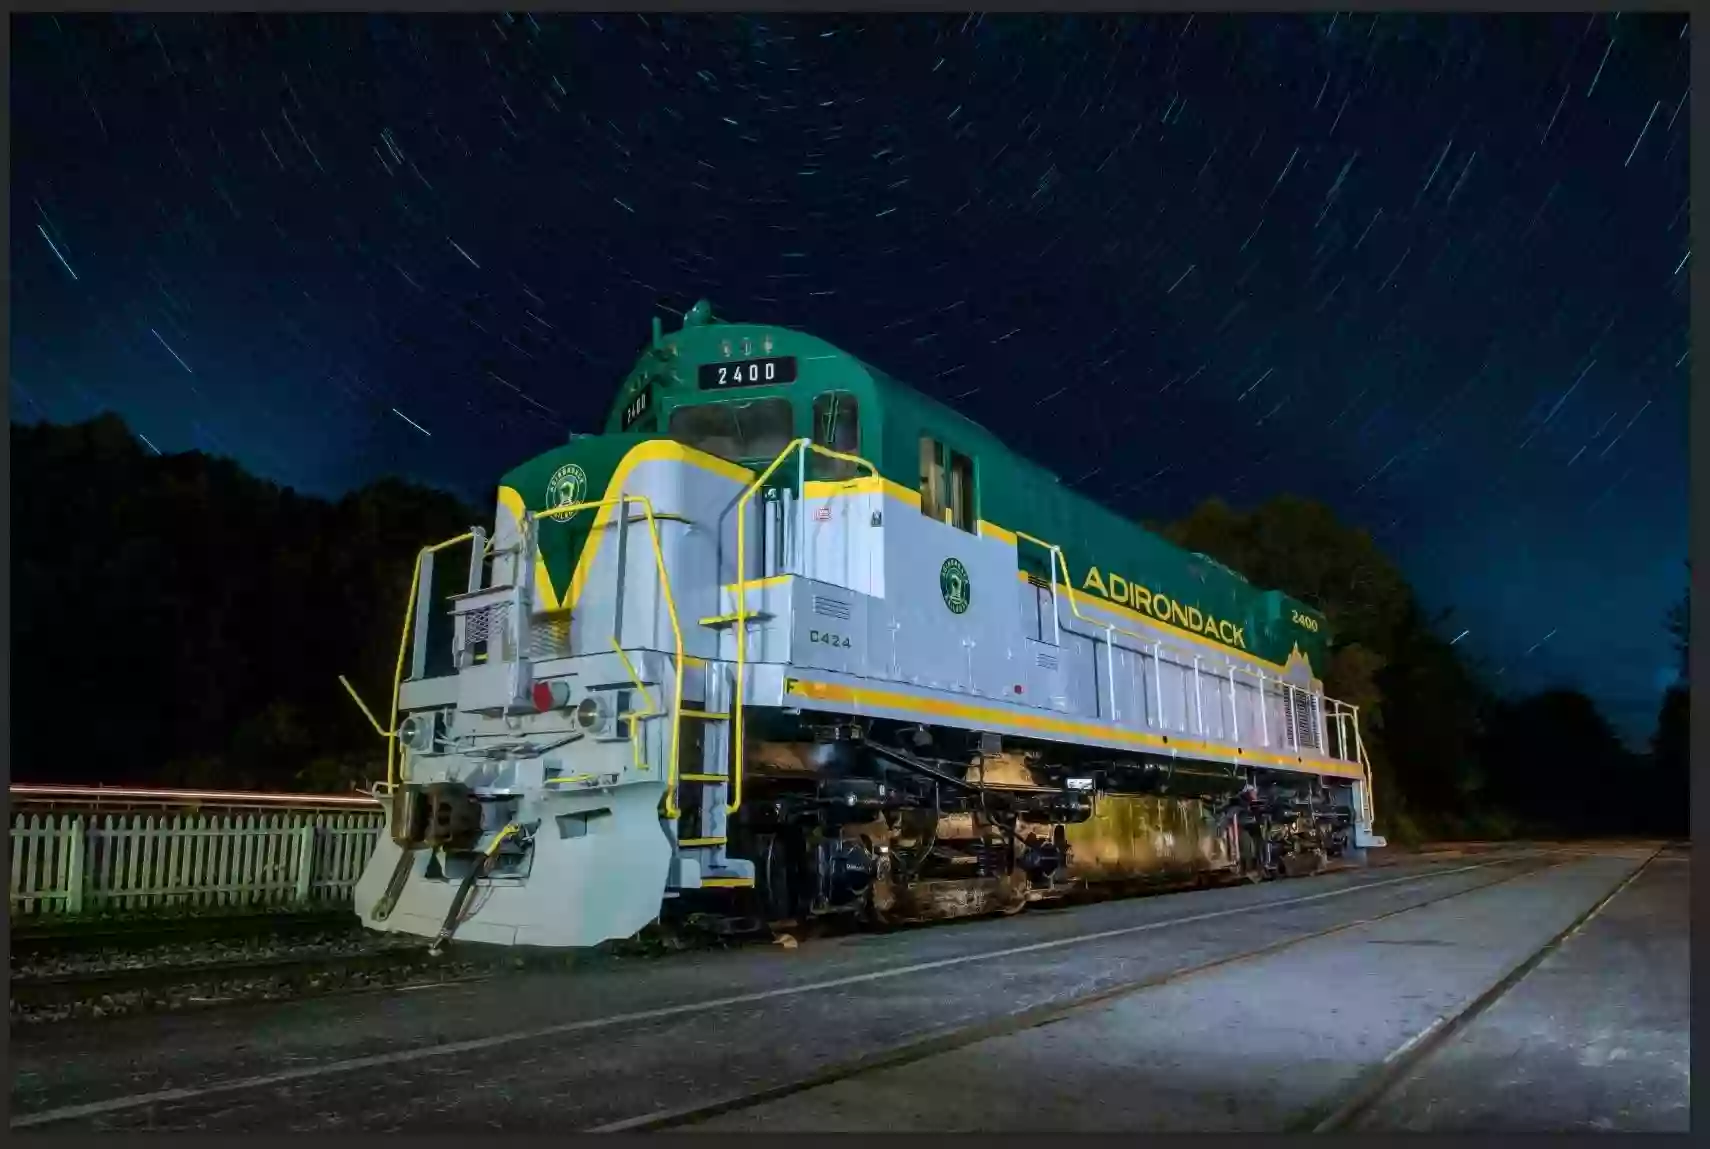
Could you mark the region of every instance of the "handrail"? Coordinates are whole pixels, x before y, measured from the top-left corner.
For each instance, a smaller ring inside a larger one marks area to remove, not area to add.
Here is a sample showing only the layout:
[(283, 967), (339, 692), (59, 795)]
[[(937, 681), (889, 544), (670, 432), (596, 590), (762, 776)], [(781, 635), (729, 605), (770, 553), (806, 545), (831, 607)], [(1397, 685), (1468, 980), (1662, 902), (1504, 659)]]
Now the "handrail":
[(1052, 585), (1054, 599), (1059, 565), (1062, 573), (1062, 585), (1065, 590), (1073, 616), (1090, 626), (1102, 628), (1107, 632), (1121, 633), (1141, 643), (1155, 642), (1156, 639), (1115, 625), (1094, 620), (1082, 614), (1076, 601), (1076, 595), (1061, 548), (1020, 530), (1014, 532), (1016, 537), (1047, 550), (1052, 556)]
[[(1055, 604), (1060, 569), (1062, 582), (1073, 616), (1089, 626), (1104, 629), (1108, 635), (1113, 632), (1123, 634), (1139, 642), (1157, 646), (1157, 640), (1122, 627), (1089, 618), (1080, 612), (1062, 548), (1023, 531), (1013, 531), (1017, 539), (1031, 543), (1049, 552), (1052, 559), (1051, 567), (1052, 591), (1054, 603), (1054, 629), (1057, 623)], [(1334, 699), (1318, 695), (1341, 709), (1349, 711), (1353, 715), (1355, 741), (1359, 758), (1364, 761), (1368, 794), (1370, 789), (1370, 763), (1366, 758), (1358, 723), (1358, 708)], [(1264, 741), (1268, 746), (1268, 722), (1264, 707), (1264, 678), (1261, 671), (1259, 675), (1260, 711)], [(1278, 679), (1286, 687), (1297, 690), (1284, 680)], [(1162, 689), (1160, 681), (1160, 710), (1162, 706)], [(1289, 713), (1292, 727), (1292, 709)]]
[[(791, 441), (760, 474), (737, 500), (737, 565), (735, 622), (737, 651), (733, 705), (733, 745), (730, 797), (726, 805), (726, 814), (735, 814), (741, 806), (744, 746), (744, 692), (747, 620), (747, 591), (751, 581), (746, 566), (746, 505), (790, 454), (808, 451), (864, 467), (877, 479), (879, 469), (866, 459), (822, 446), (805, 437)], [(798, 550), (806, 541), (798, 539)]]
[[(584, 510), (639, 503), (647, 520), (650, 540), (673, 632), (675, 660), (673, 723), (666, 800), (668, 812), (675, 818), (675, 797), (684, 665), (682, 631), (658, 534), (657, 517), (651, 499), (644, 495), (623, 494), (598, 500), (560, 505), (529, 516), (533, 519), (565, 517)], [(399, 762), (396, 753), (398, 704), (420, 579), (423, 556), (472, 540), (475, 535), (472, 531), (418, 551), (407, 599), (394, 677), (389, 731), (384, 729), (369, 715), (370, 721), (387, 742), (387, 784), (390, 789), (397, 787)], [(651, 699), (643, 688), (650, 707), (648, 715), (630, 716), (632, 752), (639, 765), (639, 720), (655, 716)], [(516, 578), (530, 577), (528, 570), (518, 568)], [(634, 670), (625, 655), (623, 659), (633, 678)]]
[[(560, 505), (533, 515), (534, 519), (567, 517), (582, 510), (618, 505), (625, 507), (631, 502), (640, 503), (647, 522), (650, 542), (673, 633), (674, 649), (674, 689), (671, 715), (672, 725), (666, 784), (666, 814), (675, 819), (680, 813), (676, 798), (684, 673), (684, 646), (680, 622), (657, 528), (657, 516), (650, 498), (644, 495), (626, 493), (594, 501)], [(643, 695), (648, 698), (650, 714), (629, 716), (632, 753), (640, 769), (639, 721), (656, 715), (652, 710), (652, 701), (643, 686)], [(636, 685), (641, 685), (633, 666), (613, 636), (612, 641)]]
[(647, 769), (641, 758), (639, 731), (639, 723), (658, 714), (651, 695), (625, 651), (614, 637), (611, 641), (611, 646), (621, 659), (632, 682), (641, 694), (646, 703), (646, 709), (640, 713), (626, 716), (630, 741), (632, 746), (632, 762), (639, 772)]
[(394, 789), (397, 784), (397, 717), (405, 662), (409, 644), (423, 557), (474, 539), (474, 532), (470, 531), (420, 550), (413, 567), (396, 663), (387, 730), (381, 732), (387, 743), (387, 786)]
[(64, 802), (98, 807), (105, 803), (171, 805), (195, 805), (269, 808), (302, 807), (373, 808), (375, 799), (367, 794), (336, 795), (277, 792), (233, 791), (112, 786), (87, 786), (19, 783), (9, 785), (9, 796), (14, 808), (20, 804)]

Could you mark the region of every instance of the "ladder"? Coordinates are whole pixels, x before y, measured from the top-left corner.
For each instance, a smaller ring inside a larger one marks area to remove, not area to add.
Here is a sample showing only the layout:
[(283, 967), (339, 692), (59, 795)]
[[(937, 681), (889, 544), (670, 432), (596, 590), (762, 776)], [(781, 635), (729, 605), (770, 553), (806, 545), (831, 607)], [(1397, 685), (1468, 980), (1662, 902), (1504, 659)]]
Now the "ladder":
[[(754, 886), (753, 862), (727, 857), (732, 751), (732, 668), (721, 662), (708, 662), (703, 669), (703, 700), (697, 709), (686, 704), (678, 713), (679, 722), (695, 722), (699, 729), (699, 766), (691, 771), (681, 767), (694, 759), (684, 752), (676, 778), (675, 815), (670, 819), (677, 853), (668, 885), (674, 889), (705, 888), (742, 888)], [(693, 813), (693, 827), (684, 825)]]
[[(694, 720), (701, 723), (701, 769), (680, 772), (666, 797), (674, 826), (680, 829), (687, 808), (699, 813), (693, 837), (676, 836), (677, 855), (669, 885), (677, 889), (714, 886), (749, 887), (755, 885), (753, 861), (727, 857), (728, 817), (741, 807), (743, 693), (749, 626), (772, 617), (750, 603), (768, 569), (800, 574), (803, 566), (806, 459), (809, 452), (857, 464), (877, 478), (878, 471), (871, 463), (800, 438), (790, 442), (752, 481), (734, 503), (736, 523), (735, 583), (729, 611), (724, 610), (725, 587), (718, 587), (715, 600), (721, 613), (698, 620), (700, 625), (718, 632), (731, 627), (736, 638), (734, 664), (718, 659), (705, 663), (702, 708), (679, 710), (675, 721)], [(759, 536), (752, 552), (749, 548), (748, 506), (783, 464), (793, 457), (796, 462), (794, 501), (786, 507), (787, 483), (764, 500), (756, 525)], [(749, 576), (750, 555), (760, 559), (761, 581)], [(681, 784), (690, 786), (691, 802), (677, 800)], [(716, 649), (722, 654), (722, 637)]]

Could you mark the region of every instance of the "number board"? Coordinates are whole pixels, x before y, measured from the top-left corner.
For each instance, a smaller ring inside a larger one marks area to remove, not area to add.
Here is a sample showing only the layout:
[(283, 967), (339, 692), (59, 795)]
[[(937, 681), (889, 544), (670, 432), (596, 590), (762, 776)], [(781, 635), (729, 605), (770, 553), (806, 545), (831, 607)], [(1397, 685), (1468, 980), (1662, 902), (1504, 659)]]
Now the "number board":
[(704, 390), (717, 390), (734, 387), (760, 386), (793, 383), (797, 377), (797, 359), (792, 356), (751, 359), (726, 363), (702, 364), (698, 370), (698, 386)]
[(631, 399), (622, 412), (620, 431), (628, 431), (633, 425), (651, 412), (652, 385), (649, 383)]

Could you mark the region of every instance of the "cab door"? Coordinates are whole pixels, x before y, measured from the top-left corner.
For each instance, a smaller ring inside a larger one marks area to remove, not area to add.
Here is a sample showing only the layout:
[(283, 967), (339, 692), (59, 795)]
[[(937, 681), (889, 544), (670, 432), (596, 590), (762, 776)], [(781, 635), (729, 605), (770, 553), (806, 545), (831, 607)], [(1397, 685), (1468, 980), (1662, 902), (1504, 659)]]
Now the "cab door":
[[(805, 577), (874, 597), (883, 597), (883, 486), (857, 464), (809, 451), (802, 512), (804, 547), (801, 574)], [(857, 398), (849, 392), (835, 391), (819, 394), (812, 405), (810, 434), (814, 443), (845, 455), (862, 456), (862, 413)]]

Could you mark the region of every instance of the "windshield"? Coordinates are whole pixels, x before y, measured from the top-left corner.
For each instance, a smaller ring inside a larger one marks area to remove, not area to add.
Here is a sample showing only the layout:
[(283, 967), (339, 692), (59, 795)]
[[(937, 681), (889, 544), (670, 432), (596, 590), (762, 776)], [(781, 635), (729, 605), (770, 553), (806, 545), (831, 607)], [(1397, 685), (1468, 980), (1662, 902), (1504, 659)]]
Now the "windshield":
[(671, 437), (686, 445), (733, 462), (775, 458), (793, 439), (793, 416), (789, 401), (781, 398), (767, 398), (743, 402), (719, 403), (680, 407), (672, 413), (669, 430)]

